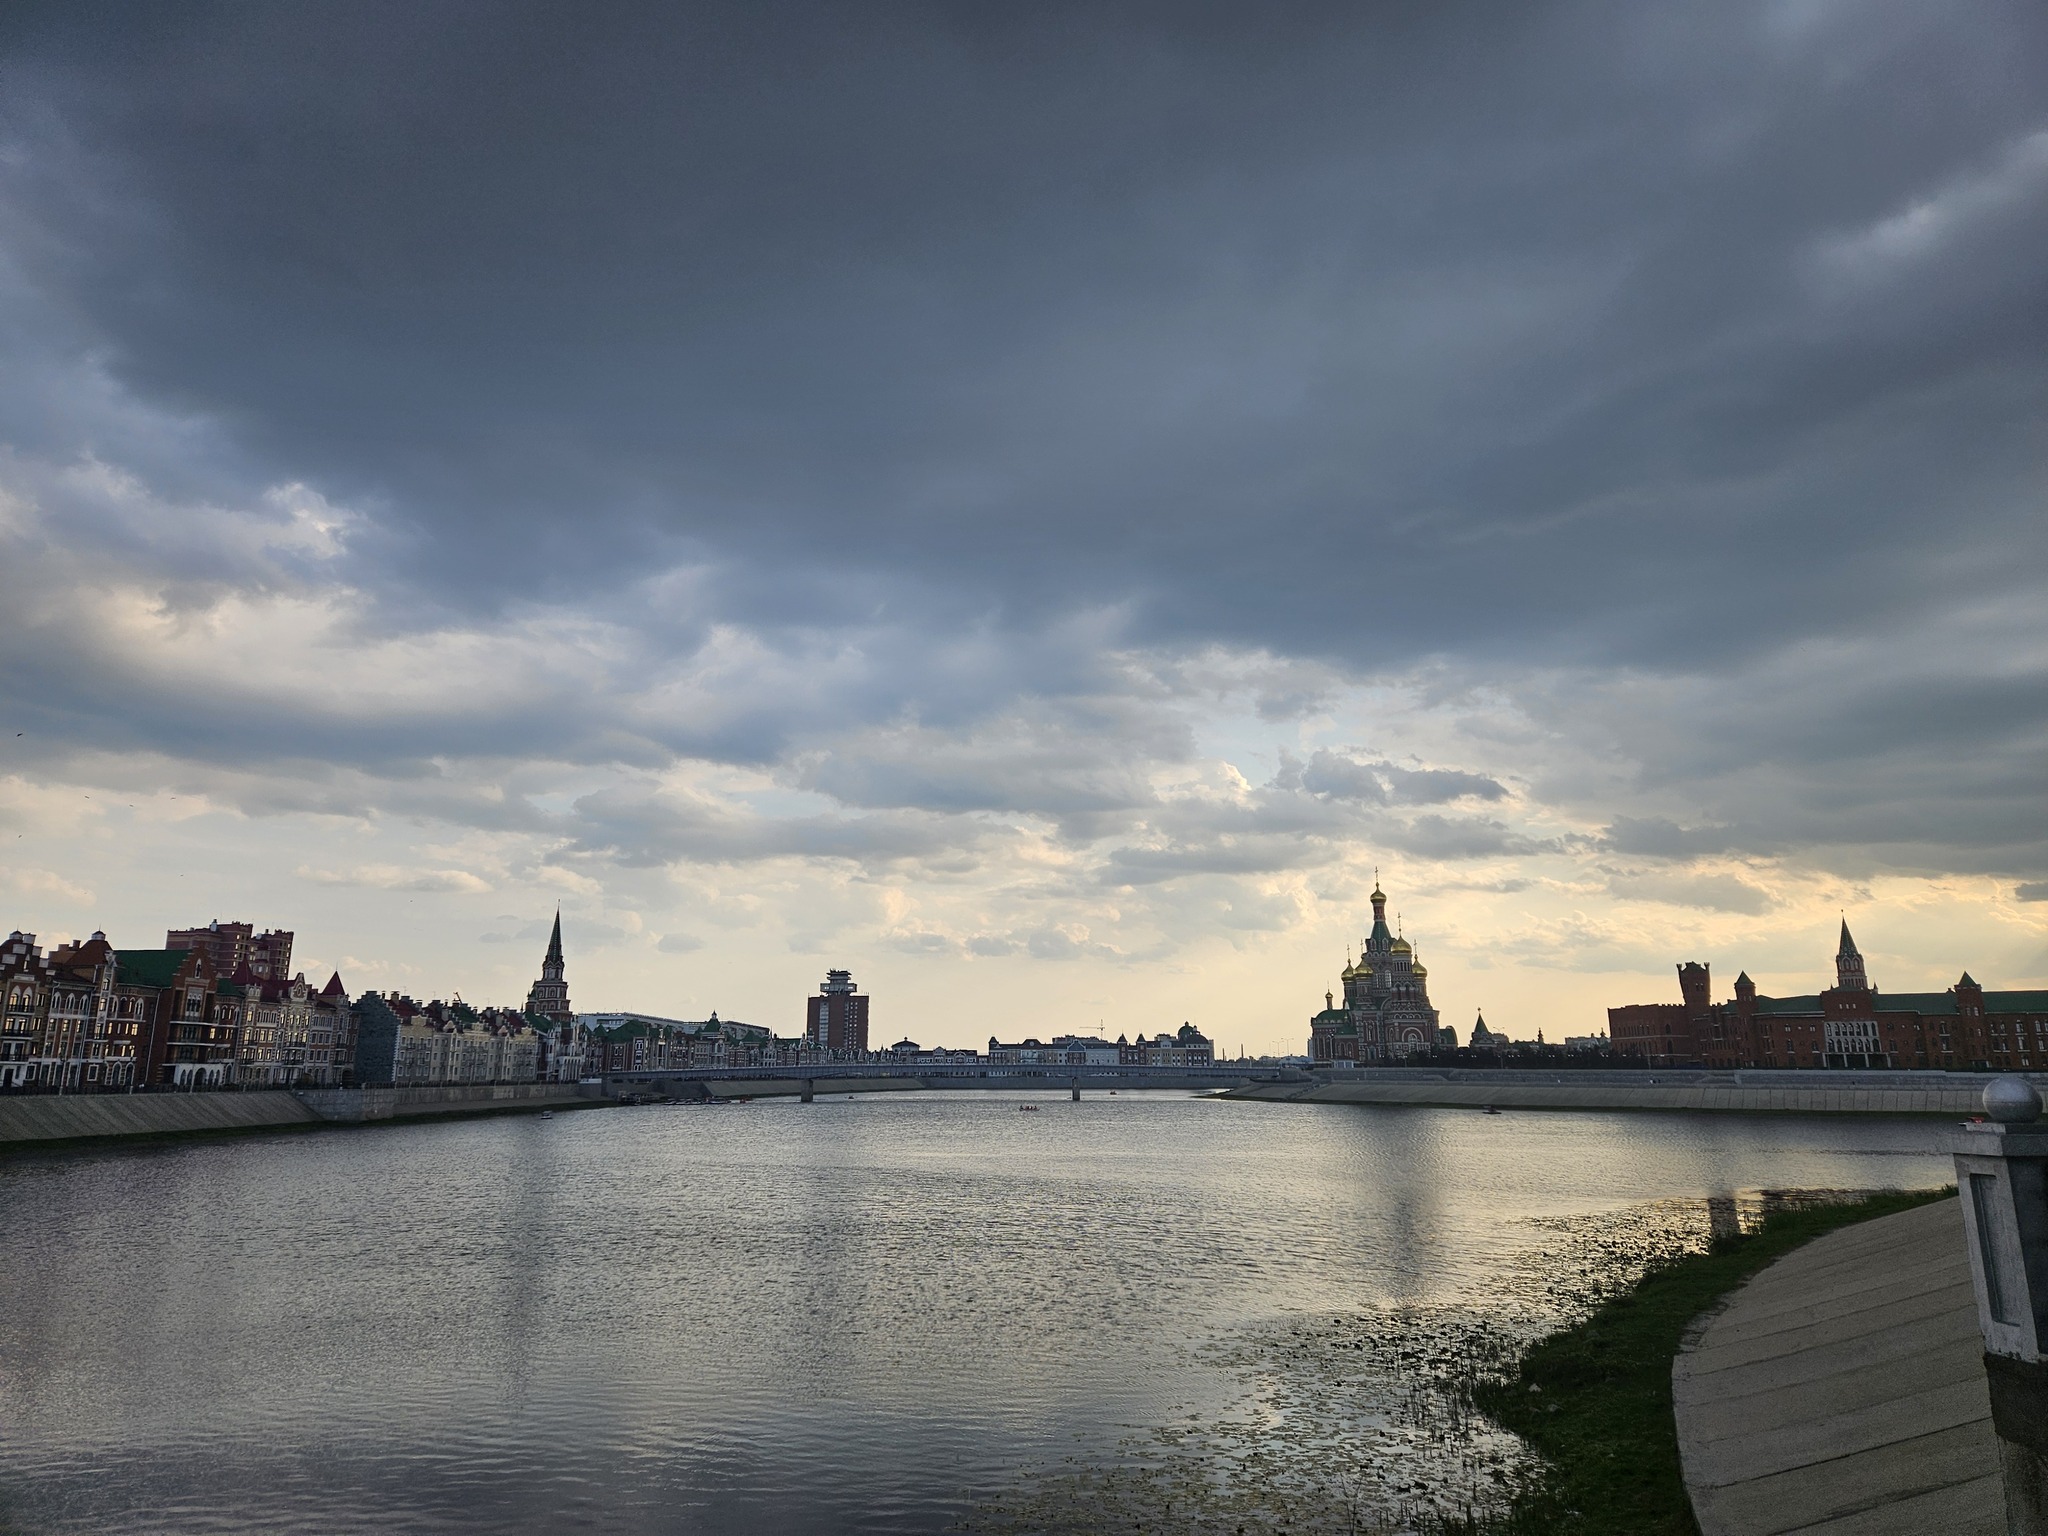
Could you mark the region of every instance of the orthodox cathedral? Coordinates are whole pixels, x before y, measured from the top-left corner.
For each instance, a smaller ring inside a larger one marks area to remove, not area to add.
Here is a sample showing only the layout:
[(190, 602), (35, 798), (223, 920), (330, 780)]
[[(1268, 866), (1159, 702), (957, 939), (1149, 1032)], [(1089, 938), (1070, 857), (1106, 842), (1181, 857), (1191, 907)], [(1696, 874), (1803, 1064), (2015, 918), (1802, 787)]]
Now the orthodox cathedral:
[(1326, 1009), (1311, 1019), (1310, 1057), (1315, 1062), (1385, 1063), (1429, 1050), (1438, 1040), (1438, 1012), (1430, 1004), (1426, 990), (1427, 972), (1404, 937), (1391, 932), (1385, 920), (1386, 896), (1376, 883), (1371, 898), (1375, 923), (1357, 962), (1348, 963), (1342, 975), (1343, 1003), (1326, 991)]

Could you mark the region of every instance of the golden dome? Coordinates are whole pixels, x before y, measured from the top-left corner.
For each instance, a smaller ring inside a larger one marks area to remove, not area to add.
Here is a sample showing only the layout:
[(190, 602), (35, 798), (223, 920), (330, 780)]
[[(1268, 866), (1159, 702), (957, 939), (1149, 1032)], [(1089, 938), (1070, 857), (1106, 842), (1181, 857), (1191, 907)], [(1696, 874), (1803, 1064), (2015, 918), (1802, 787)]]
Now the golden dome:
[(1400, 953), (1412, 953), (1412, 946), (1403, 938), (1395, 938), (1390, 947), (1393, 952)]
[(1412, 968), (1412, 974), (1418, 978), (1425, 978), (1427, 975), (1427, 967), (1418, 961)]
[(1341, 975), (1341, 979), (1348, 980), (1352, 979), (1357, 974), (1355, 965), (1347, 964)]

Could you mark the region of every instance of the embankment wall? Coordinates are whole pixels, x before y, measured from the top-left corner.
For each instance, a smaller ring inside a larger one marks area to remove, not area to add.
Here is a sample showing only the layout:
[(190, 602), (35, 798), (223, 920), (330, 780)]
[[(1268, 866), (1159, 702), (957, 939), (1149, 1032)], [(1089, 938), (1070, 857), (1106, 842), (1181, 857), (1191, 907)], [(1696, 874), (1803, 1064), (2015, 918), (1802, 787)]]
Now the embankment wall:
[[(1939, 1114), (1961, 1116), (1980, 1112), (1988, 1074), (1885, 1072), (1730, 1072), (1660, 1073), (1583, 1071), (1558, 1074), (1411, 1069), (1322, 1074), (1308, 1085), (1260, 1084), (1230, 1091), (1229, 1097), (1296, 1102), (1503, 1108), (1680, 1110), (1761, 1113)], [(2036, 1087), (2048, 1088), (2048, 1076), (2035, 1076)]]
[(510, 1111), (581, 1107), (605, 1102), (600, 1089), (556, 1084), (502, 1084), (383, 1089), (29, 1096), (0, 1098), (0, 1146), (78, 1139), (171, 1135)]

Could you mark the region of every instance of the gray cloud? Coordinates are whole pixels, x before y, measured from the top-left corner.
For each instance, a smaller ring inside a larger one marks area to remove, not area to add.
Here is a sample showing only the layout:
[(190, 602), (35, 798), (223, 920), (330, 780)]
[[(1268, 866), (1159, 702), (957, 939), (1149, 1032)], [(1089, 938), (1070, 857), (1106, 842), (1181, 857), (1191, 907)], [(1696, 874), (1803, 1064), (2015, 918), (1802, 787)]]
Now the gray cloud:
[[(957, 878), (1042, 820), (1078, 860), (1075, 888), (1156, 888), (1322, 867), (1361, 843), (1435, 860), (1522, 857), (1591, 846), (1521, 825), (1525, 811), (1604, 828), (1594, 853), (1681, 863), (1723, 852), (1869, 869), (2048, 875), (2048, 673), (2038, 641), (2048, 565), (2036, 427), (2048, 402), (2048, 20), (2036, 5), (1872, 6), (1654, 11), (1616, 4), (1368, 10), (607, 8), (362, 5), (303, 14), (230, 7), (23, 9), (0, 37), (0, 602), (7, 604), (6, 773), (188, 793), (246, 814), (443, 820), (527, 840), (585, 866), (807, 859)], [(1305, 726), (1352, 689), (1430, 675), (1527, 722), (1523, 735), (1315, 750)], [(1218, 655), (1245, 656), (1249, 715), (1305, 730), (1271, 782), (1235, 800), (1163, 792), (1162, 770), (1196, 763)], [(703, 763), (756, 775), (733, 802), (656, 785)], [(1593, 763), (1536, 778), (1566, 741)]]
[[(858, 613), (864, 584), (820, 581), (824, 569), (907, 572), (1042, 608), (1139, 592), (1158, 633), (1258, 639), (1353, 656), (1565, 640), (1697, 656), (1942, 602), (1928, 559), (1958, 528), (2018, 532), (2011, 495), (2033, 472), (2019, 435), (2042, 385), (2041, 198), (1980, 196), (2048, 119), (2039, 16), (1993, 3), (1956, 15), (1898, 3), (1788, 31), (1748, 6), (1680, 20), (1602, 4), (1531, 7), (1508, 26), (1308, 8), (1273, 18), (1121, 8), (1008, 15), (871, 8), (827, 20), (766, 10), (503, 11), (482, 39), (461, 7), (360, 7), (291, 19), (200, 9), (131, 29), (89, 12), (16, 28), (10, 64), (17, 261), (100, 342), (126, 386), (232, 423), (230, 457), (267, 483), (279, 469), (387, 510), (359, 557), (464, 606), (535, 589), (565, 594), (701, 547), (745, 561), (731, 596), (759, 618), (763, 583), (828, 625)], [(1911, 251), (1917, 305), (1887, 286), (1810, 280), (1826, 252), (1897, 247), (1886, 233), (1923, 206), (1949, 207), (1944, 237)], [(1401, 571), (1364, 606), (1300, 600), (1301, 552)], [(1921, 503), (1939, 485), (1949, 513), (1937, 535)], [(1843, 573), (1842, 518), (1861, 532)]]
[(1749, 881), (1727, 874), (1682, 875), (1662, 872), (1615, 874), (1606, 882), (1611, 893), (1625, 900), (1649, 901), (1757, 916), (1777, 905), (1769, 893)]
[(1297, 766), (1290, 757), (1283, 760), (1279, 781), (1331, 798), (1382, 804), (1439, 805), (1466, 798), (1494, 801), (1505, 799), (1508, 791), (1497, 781), (1484, 775), (1457, 770), (1404, 768), (1387, 761), (1362, 761), (1328, 750), (1317, 750), (1306, 764)]
[(297, 872), (299, 877), (317, 884), (367, 887), (376, 889), (421, 892), (482, 893), (492, 888), (480, 877), (466, 871), (450, 869), (407, 869), (399, 866), (373, 865), (340, 870), (324, 870), (301, 866)]
[(1673, 859), (1688, 859), (1725, 851), (1735, 845), (1727, 828), (1687, 828), (1662, 818), (1618, 817), (1605, 831), (1601, 839), (1602, 846), (1619, 853)]

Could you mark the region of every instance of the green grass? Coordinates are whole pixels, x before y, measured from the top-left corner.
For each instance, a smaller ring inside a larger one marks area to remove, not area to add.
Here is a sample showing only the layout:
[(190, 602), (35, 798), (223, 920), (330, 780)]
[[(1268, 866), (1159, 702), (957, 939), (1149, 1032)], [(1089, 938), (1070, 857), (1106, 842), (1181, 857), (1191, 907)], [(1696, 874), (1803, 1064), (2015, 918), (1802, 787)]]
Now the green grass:
[(1940, 1192), (1879, 1194), (1851, 1203), (1771, 1213), (1755, 1233), (1717, 1241), (1711, 1250), (1650, 1271), (1632, 1290), (1597, 1309), (1588, 1319), (1537, 1344), (1512, 1380), (1488, 1384), (1475, 1393), (1480, 1408), (1537, 1449), (1549, 1469), (1538, 1482), (1521, 1490), (1507, 1515), (1478, 1529), (1502, 1533), (1574, 1532), (1594, 1536), (1696, 1536), (1698, 1529), (1682, 1479), (1671, 1395), (1671, 1367), (1690, 1322), (1749, 1276), (1805, 1242), (1846, 1225), (1908, 1209), (1942, 1197)]

